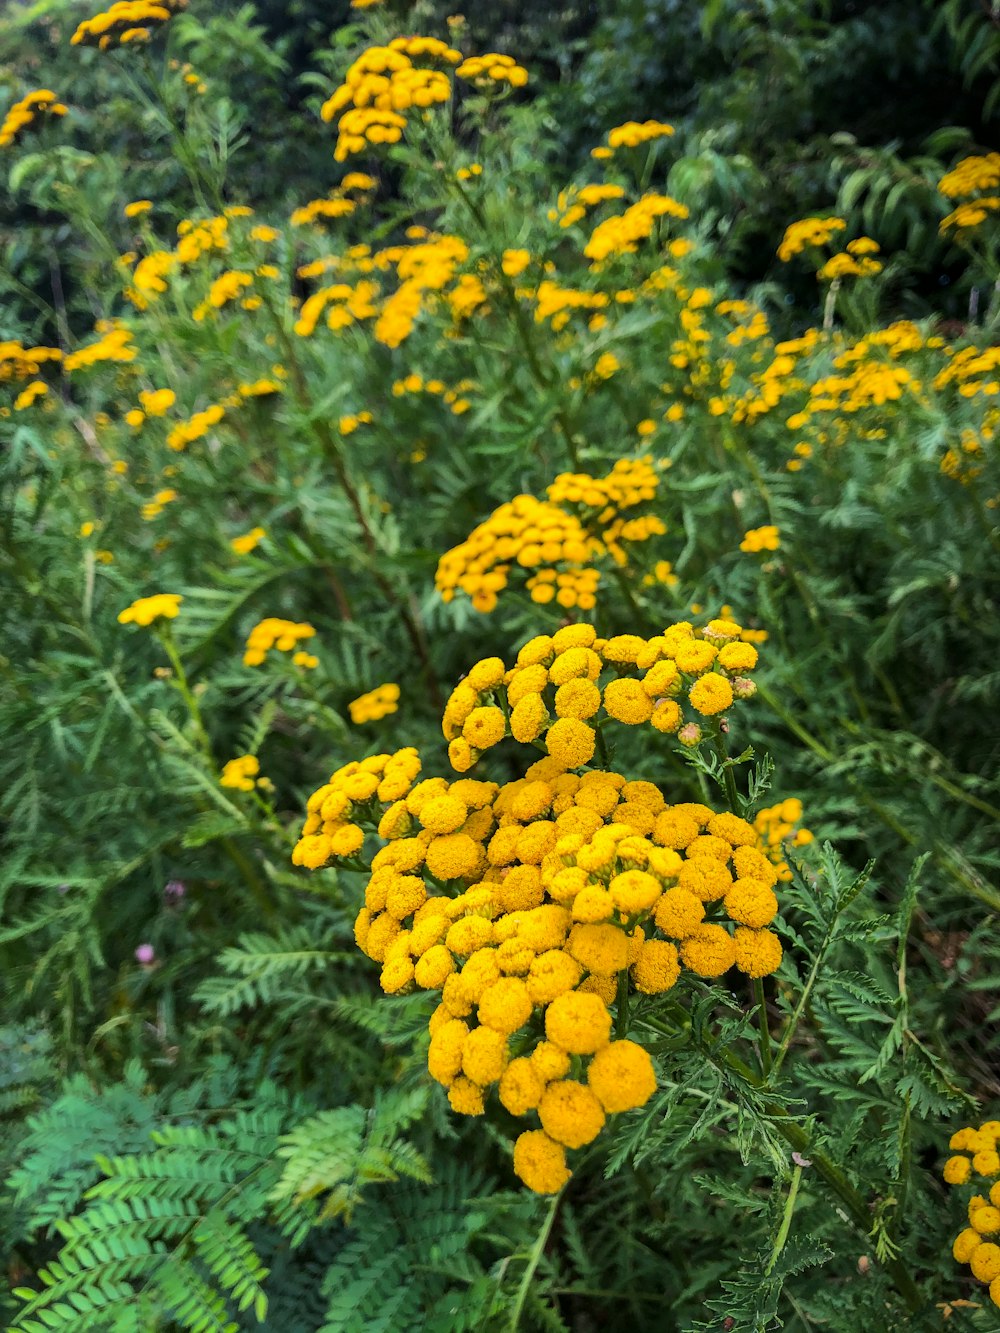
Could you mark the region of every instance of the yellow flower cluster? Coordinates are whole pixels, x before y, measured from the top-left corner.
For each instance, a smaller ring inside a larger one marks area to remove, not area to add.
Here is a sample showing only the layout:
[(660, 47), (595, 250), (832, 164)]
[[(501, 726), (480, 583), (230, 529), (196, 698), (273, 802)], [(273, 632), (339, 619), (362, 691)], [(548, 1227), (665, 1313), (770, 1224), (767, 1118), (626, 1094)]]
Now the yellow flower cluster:
[(331, 195), (330, 197), (315, 199), (293, 211), (290, 218), (291, 225), (297, 227), (315, 223), (322, 219), (334, 219), (351, 215), (356, 209), (356, 203), (348, 199)]
[(242, 555), (251, 553), (267, 535), (266, 530), (258, 526), (245, 533), (230, 540), (230, 547), (237, 554)]
[(398, 142), (407, 123), (405, 113), (412, 108), (426, 109), (451, 98), (451, 80), (440, 70), (415, 66), (414, 59), (438, 60), (455, 66), (462, 61), (461, 54), (437, 38), (396, 38), (387, 46), (374, 46), (363, 52), (347, 71), (343, 83), (323, 105), (321, 115), (325, 122), (337, 121), (338, 140), (334, 156), (339, 163), (372, 145)]
[(938, 184), (938, 190), (945, 198), (952, 199), (966, 198), (987, 191), (994, 191), (1000, 188), (1000, 153), (993, 152), (982, 156), (970, 156), (964, 159), (942, 177)]
[(30, 407), (38, 400), (46, 396), (48, 392), (48, 386), (45, 381), (37, 380), (29, 383), (26, 387), (16, 398), (13, 404), (14, 411), (21, 411)]
[(408, 394), (424, 393), (440, 397), (450, 408), (453, 414), (461, 415), (469, 410), (471, 403), (464, 395), (477, 386), (474, 380), (461, 380), (450, 389), (441, 379), (424, 380), (422, 376), (416, 373), (411, 373), (403, 379), (395, 381), (392, 386), (393, 397), (402, 397)]
[(880, 246), (869, 237), (860, 237), (848, 243), (845, 251), (837, 253), (827, 260), (819, 270), (817, 276), (820, 281), (830, 281), (852, 276), (872, 276), (882, 271), (882, 263), (871, 256), (879, 252)]
[(739, 549), (744, 552), (753, 553), (778, 550), (780, 546), (780, 533), (778, 527), (771, 525), (766, 525), (759, 528), (749, 530), (745, 534)]
[(558, 332), (566, 326), (573, 310), (600, 311), (607, 307), (609, 299), (606, 293), (586, 291), (564, 287), (553, 281), (546, 279), (539, 283), (535, 291), (523, 293), (535, 301), (534, 321), (541, 324), (550, 319), (552, 329)]
[(326, 865), (332, 857), (350, 857), (362, 847), (365, 835), (360, 823), (375, 799), (388, 805), (408, 793), (421, 767), (416, 750), (409, 748), (347, 764), (332, 774), (328, 782), (311, 795), (307, 803), (307, 814), (301, 836), (292, 853), (293, 864), (313, 869)]
[(225, 408), (218, 404), (214, 404), (194, 414), (186, 420), (176, 423), (169, 431), (166, 438), (167, 447), (180, 453), (190, 444), (205, 436), (213, 426), (221, 422), (225, 415)]
[(458, 589), (468, 594), (476, 611), (492, 612), (515, 567), (531, 572), (525, 585), (533, 601), (541, 605), (554, 601), (563, 608), (593, 609), (601, 575), (592, 562), (607, 553), (620, 566), (628, 561), (624, 544), (642, 542), (667, 530), (656, 514), (622, 516), (624, 511), (652, 501), (660, 479), (649, 457), (635, 460), (619, 460), (608, 475), (596, 478), (585, 474), (560, 474), (547, 489), (547, 502), (525, 493), (501, 506), (462, 543), (441, 557), (434, 580), (444, 601), (452, 601)]
[(119, 623), (126, 624), (133, 623), (146, 628), (157, 619), (172, 619), (177, 617), (182, 596), (177, 594), (156, 594), (145, 598), (138, 599), (120, 613), (117, 618)]
[(653, 120), (642, 122), (631, 121), (613, 128), (606, 137), (606, 144), (592, 150), (592, 156), (600, 160), (612, 157), (615, 151), (620, 147), (632, 148), (659, 138), (672, 136), (675, 132), (673, 125)]
[(148, 521), (157, 517), (162, 513), (165, 506), (178, 498), (178, 492), (170, 487), (159, 491), (155, 494), (152, 500), (144, 504), (141, 511), (143, 519)]
[(41, 366), (49, 362), (62, 362), (63, 352), (59, 348), (41, 347), (26, 348), (17, 340), (0, 341), (0, 383), (16, 380), (32, 379), (41, 373)]
[[(139, 260), (131, 274), (131, 280), (124, 293), (136, 308), (143, 310), (168, 289), (167, 279), (177, 267), (195, 263), (205, 255), (229, 250), (230, 244), (229, 222), (232, 218), (252, 216), (252, 210), (244, 206), (231, 206), (219, 215), (200, 220), (184, 219), (177, 225), (178, 243), (173, 251), (157, 250)], [(123, 256), (122, 264), (133, 261), (134, 255)], [(264, 229), (264, 235), (270, 235), (270, 229)]]
[(96, 341), (85, 345), (66, 355), (63, 362), (64, 368), (68, 373), (80, 369), (105, 361), (126, 362), (134, 361), (139, 352), (132, 342), (132, 332), (118, 320), (102, 320), (97, 323), (95, 330), (100, 336)]
[(731, 620), (716, 619), (699, 631), (689, 622), (677, 622), (649, 640), (628, 634), (600, 640), (593, 626), (580, 623), (533, 639), (523, 647), (510, 671), (498, 657), (479, 664), (451, 694), (443, 716), (443, 731), (453, 768), (466, 773), (484, 753), (510, 734), (518, 743), (543, 745), (552, 759), (569, 771), (590, 763), (595, 752), (602, 707), (603, 716), (630, 726), (648, 724), (661, 733), (677, 733), (682, 743), (693, 745), (701, 740), (701, 726), (694, 720), (684, 723), (683, 701), (699, 715), (710, 718), (725, 712), (737, 698), (751, 698), (756, 688), (746, 674), (757, 666), (757, 649), (740, 639), (742, 628)]
[(562, 191), (558, 195), (556, 207), (548, 212), (549, 221), (558, 221), (560, 228), (567, 228), (586, 216), (587, 209), (603, 202), (623, 198), (625, 194), (623, 187), (615, 184), (594, 184)]
[(148, 417), (161, 417), (176, 403), (176, 395), (174, 391), (168, 388), (158, 390), (144, 391), (139, 392), (140, 408), (131, 409), (125, 413), (125, 422), (137, 430)]
[(638, 543), (666, 532), (666, 525), (655, 515), (623, 517), (623, 512), (654, 501), (659, 483), (659, 474), (650, 455), (638, 459), (617, 461), (607, 476), (596, 478), (583, 474), (560, 474), (546, 491), (549, 502), (562, 506), (573, 505), (596, 512), (591, 515), (584, 514), (581, 519), (586, 529), (595, 532), (601, 545), (619, 566), (627, 564), (627, 555), (620, 542)]
[(525, 493), (499, 507), (460, 544), (440, 557), (434, 580), (444, 602), (452, 601), (458, 588), (468, 594), (476, 611), (489, 612), (496, 608), (499, 593), (506, 589), (513, 564), (534, 572), (527, 583), (534, 601), (543, 602), (556, 598), (560, 606), (590, 609), (596, 604), (597, 571), (586, 568), (586, 562), (597, 553), (598, 543), (588, 535), (578, 519), (557, 506)]
[(351, 721), (356, 724), (362, 724), (380, 719), (397, 711), (400, 694), (400, 687), (392, 682), (378, 687), (374, 690), (364, 694), (349, 703), (348, 707)]
[(779, 260), (787, 262), (808, 248), (824, 246), (829, 243), (833, 236), (846, 228), (846, 221), (838, 217), (829, 217), (825, 218), (811, 217), (790, 224), (786, 229), (777, 253)]
[(506, 84), (516, 89), (525, 86), (529, 78), (528, 71), (522, 67), (509, 55), (494, 53), (489, 53), (484, 55), (466, 58), (455, 71), (456, 76), (475, 83), (480, 86), (487, 86), (491, 83), (496, 84)]
[[(684, 967), (699, 977), (718, 978), (734, 966), (753, 978), (771, 974), (781, 962), (781, 942), (769, 927), (777, 911), (776, 872), (746, 821), (696, 804), (668, 806), (656, 785), (600, 770), (570, 772), (588, 761), (571, 747), (549, 746), (550, 755), (531, 764), (524, 777), (505, 783), (434, 778), (417, 781), (421, 760), (409, 749), (346, 765), (311, 797), (293, 862), (313, 869), (360, 851), (370, 830), (384, 843), (374, 857), (354, 932), (360, 948), (381, 966), (380, 985), (390, 994), (419, 989), (441, 992), (430, 1022), (429, 1074), (447, 1089), (450, 1104), (458, 1114), (480, 1115), (492, 1090), (507, 1112), (535, 1121), (514, 1143), (514, 1171), (536, 1193), (556, 1192), (570, 1176), (565, 1153), (595, 1140), (609, 1116), (644, 1105), (656, 1090), (655, 1072), (647, 1052), (632, 1040), (611, 1040), (614, 1009), (630, 991), (652, 996), (672, 989)], [(586, 694), (598, 640), (590, 626), (572, 626), (526, 645), (512, 674), (497, 657), (478, 662), (452, 696), (444, 721), (446, 735), (458, 709), (478, 740), (504, 726), (502, 711), (475, 701), (506, 683), (524, 685), (523, 703), (539, 670), (571, 708), (552, 728), (577, 725)], [(647, 641), (623, 635), (602, 645), (609, 662), (633, 664)], [(612, 715), (631, 711), (624, 694)], [(675, 642), (711, 645), (680, 634)]]
[(314, 636), (316, 632), (314, 627), (307, 623), (292, 622), (278, 618), (265, 618), (252, 629), (246, 641), (246, 647), (243, 657), (243, 663), (247, 666), (257, 666), (263, 664), (269, 651), (287, 652), (294, 651), (300, 642)]
[(55, 93), (46, 89), (41, 89), (29, 93), (10, 107), (0, 128), (0, 147), (6, 147), (12, 144), (21, 132), (26, 128), (39, 116), (44, 114), (62, 116), (66, 114), (68, 108), (58, 100)]
[(219, 780), (221, 786), (248, 792), (254, 790), (260, 770), (259, 760), (254, 755), (243, 755), (228, 761), (225, 765)]
[(597, 225), (584, 249), (585, 256), (597, 263), (612, 257), (636, 252), (640, 242), (651, 237), (657, 218), (667, 216), (683, 220), (689, 216), (688, 208), (669, 196), (649, 193), (619, 215), (611, 216)]
[(949, 1146), (956, 1153), (945, 1162), (943, 1174), (946, 1184), (961, 1187), (979, 1177), (991, 1182), (988, 1195), (976, 1193), (970, 1200), (968, 1206), (968, 1225), (955, 1239), (952, 1252), (956, 1262), (969, 1265), (975, 1278), (989, 1285), (989, 1294), (994, 1305), (1000, 1306), (1000, 1178), (1000, 1153), (1000, 1121), (990, 1120), (977, 1128), (965, 1127), (952, 1136)]
[(80, 23), (70, 40), (72, 44), (97, 44), (102, 51), (115, 42), (122, 45), (149, 39), (150, 34), (149, 25), (161, 25), (167, 22), (176, 10), (185, 6), (187, 0), (156, 0), (155, 4), (147, 0), (116, 0), (108, 10)]
[(1000, 196), (984, 196), (974, 200), (962, 202), (938, 224), (941, 234), (952, 229), (960, 230), (975, 228), (982, 224), (990, 214), (1000, 211)]
[[(246, 290), (253, 285), (254, 274), (243, 271), (231, 270), (223, 273), (212, 282), (206, 299), (196, 305), (191, 315), (195, 322), (201, 322), (214, 311), (221, 309), (230, 302), (239, 299)], [(243, 308), (251, 308), (249, 300), (243, 299)]]
[(959, 439), (959, 447), (949, 447), (941, 457), (940, 470), (942, 474), (957, 480), (964, 484), (971, 484), (983, 471), (982, 461), (984, 453), (984, 441), (991, 441), (995, 438), (997, 422), (1000, 418), (997, 413), (988, 413), (978, 433), (974, 430), (968, 429), (961, 431)]
[(778, 880), (784, 882), (791, 881), (792, 872), (784, 858), (783, 847), (787, 843), (794, 847), (806, 846), (815, 840), (813, 833), (804, 827), (794, 828), (802, 820), (803, 810), (801, 801), (797, 798), (789, 798), (780, 803), (760, 810), (755, 817), (754, 826), (760, 845), (776, 868)]

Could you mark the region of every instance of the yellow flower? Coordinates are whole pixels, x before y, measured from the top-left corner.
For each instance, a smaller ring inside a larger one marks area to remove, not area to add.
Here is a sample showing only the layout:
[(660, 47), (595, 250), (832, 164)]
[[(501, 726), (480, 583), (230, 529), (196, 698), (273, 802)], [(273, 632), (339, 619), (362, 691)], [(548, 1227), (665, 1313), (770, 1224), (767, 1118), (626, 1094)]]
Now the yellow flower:
[(118, 622), (123, 624), (134, 623), (141, 626), (148, 626), (158, 619), (176, 619), (183, 596), (176, 594), (156, 594), (136, 601), (118, 614)]
[(589, 972), (604, 975), (613, 974), (622, 970), (627, 965), (627, 939), (623, 931), (611, 924), (598, 922), (575, 925), (567, 943), (567, 950), (577, 962)]
[(637, 990), (647, 994), (659, 994), (671, 989), (678, 979), (680, 971), (676, 946), (668, 941), (648, 940), (642, 944), (637, 961), (632, 965), (632, 974)]
[(656, 1077), (650, 1056), (644, 1048), (629, 1040), (617, 1040), (611, 1042), (596, 1053), (590, 1063), (587, 1076), (589, 1085), (606, 1113), (620, 1113), (645, 1105), (656, 1090)]
[(231, 760), (226, 763), (219, 781), (221, 786), (233, 788), (243, 791), (252, 791), (256, 784), (255, 780), (260, 771), (259, 760), (253, 755), (244, 755)]
[(241, 555), (251, 553), (267, 535), (266, 530), (261, 527), (256, 527), (244, 534), (231, 539), (230, 544), (232, 550), (236, 553)]
[(472, 747), (481, 751), (488, 749), (497, 744), (506, 733), (506, 723), (503, 712), (497, 706), (482, 706), (474, 708), (465, 721), (462, 732), (463, 737)]
[(531, 261), (530, 252), (524, 249), (508, 249), (503, 252), (501, 264), (503, 272), (509, 277), (517, 277), (526, 269)]
[(582, 721), (574, 718), (562, 718), (553, 723), (546, 734), (546, 744), (548, 753), (568, 770), (577, 768), (589, 763), (594, 754), (596, 746), (596, 732)]
[[(538, 1113), (544, 1130), (553, 1140), (572, 1148), (578, 1148), (593, 1141), (604, 1127), (605, 1115), (601, 1103), (589, 1087), (573, 1080), (560, 1080), (547, 1085), (538, 1107)], [(592, 999), (601, 1004), (595, 996), (581, 996), (580, 998)]]
[(714, 671), (701, 676), (692, 686), (688, 696), (693, 707), (702, 715), (713, 716), (723, 711), (733, 703), (734, 696), (732, 686), (726, 678)]
[(611, 1028), (611, 1014), (598, 996), (571, 992), (559, 996), (549, 1004), (544, 1018), (547, 1039), (571, 1054), (592, 1054), (608, 1042)]
[(722, 926), (714, 924), (703, 924), (681, 942), (681, 958), (687, 967), (702, 977), (711, 978), (721, 976), (736, 962), (736, 947), (732, 937)]
[(773, 551), (780, 548), (780, 531), (775, 525), (767, 525), (759, 528), (748, 530), (745, 534), (739, 549), (745, 552), (758, 552), (762, 550)]
[(520, 743), (530, 743), (540, 736), (549, 720), (549, 714), (540, 694), (530, 693), (523, 696), (512, 709), (510, 716), (511, 735)]
[(603, 701), (605, 710), (611, 717), (628, 725), (638, 725), (649, 721), (653, 713), (653, 701), (638, 680), (626, 679), (613, 680), (604, 688)]
[(378, 720), (397, 711), (400, 694), (400, 686), (390, 683), (378, 687), (374, 690), (351, 701), (348, 705), (351, 721), (357, 724)]
[(492, 1028), (480, 1026), (472, 1030), (465, 1039), (462, 1050), (462, 1069), (466, 1076), (482, 1088), (499, 1081), (508, 1061), (508, 1049), (506, 1037), (503, 1033)]
[(518, 977), (505, 977), (486, 988), (479, 1001), (478, 1014), (480, 1024), (504, 1034), (513, 1033), (527, 1022), (533, 1010), (533, 1003), (525, 983)]
[(125, 205), (124, 210), (125, 217), (130, 219), (141, 215), (151, 210), (153, 206), (152, 201), (147, 199), (136, 200)]
[(539, 1194), (553, 1194), (559, 1192), (572, 1175), (567, 1166), (564, 1147), (549, 1137), (543, 1130), (533, 1130), (522, 1133), (515, 1142), (513, 1160), (514, 1171), (529, 1189)]
[(774, 973), (780, 964), (782, 956), (782, 948), (779, 938), (774, 932), (764, 929), (751, 929), (745, 926), (737, 926), (733, 940), (736, 966), (747, 975), (753, 977), (761, 977)]
[(545, 1081), (529, 1058), (518, 1058), (509, 1063), (501, 1078), (498, 1091), (501, 1104), (513, 1115), (522, 1116), (537, 1107), (545, 1089)]

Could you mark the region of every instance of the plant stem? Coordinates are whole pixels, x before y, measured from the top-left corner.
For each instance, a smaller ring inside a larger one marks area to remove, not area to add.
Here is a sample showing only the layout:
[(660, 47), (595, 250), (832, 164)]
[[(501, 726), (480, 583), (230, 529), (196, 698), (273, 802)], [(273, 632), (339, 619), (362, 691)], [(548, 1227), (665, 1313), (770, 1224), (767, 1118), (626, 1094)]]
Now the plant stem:
[(760, 1031), (759, 1052), (763, 1075), (765, 1080), (769, 1078), (771, 1070), (771, 1040), (764, 987), (763, 978), (758, 977), (753, 980), (753, 989), (757, 1004), (759, 1027)]
[(184, 700), (195, 728), (199, 745), (208, 761), (214, 765), (210, 741), (203, 721), (198, 703), (191, 689), (168, 623), (160, 628), (159, 639), (170, 661), (174, 674), (173, 681), (176, 688)]
[(508, 1325), (508, 1333), (515, 1333), (519, 1326), (522, 1313), (535, 1273), (543, 1255), (555, 1218), (562, 1195), (561, 1190), (552, 1199), (546, 1216), (531, 1252), (520, 1283)]
[(765, 1268), (765, 1275), (769, 1275), (773, 1270), (787, 1241), (791, 1226), (799, 1186), (802, 1174), (802, 1167), (796, 1163), (784, 1210), (781, 1225), (775, 1240), (769, 1260)]

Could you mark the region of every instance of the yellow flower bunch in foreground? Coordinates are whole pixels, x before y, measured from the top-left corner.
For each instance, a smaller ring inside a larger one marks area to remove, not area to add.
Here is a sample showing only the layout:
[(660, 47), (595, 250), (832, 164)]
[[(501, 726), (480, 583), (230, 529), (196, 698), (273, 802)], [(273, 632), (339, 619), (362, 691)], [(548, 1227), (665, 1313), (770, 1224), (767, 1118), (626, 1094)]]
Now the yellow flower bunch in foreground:
[(21, 132), (42, 114), (64, 116), (67, 112), (67, 107), (58, 100), (55, 93), (47, 89), (42, 89), (31, 92), (10, 107), (0, 128), (0, 147), (6, 147), (13, 143)]
[(978, 1193), (971, 1198), (968, 1205), (969, 1226), (960, 1232), (953, 1243), (953, 1255), (957, 1262), (969, 1265), (974, 1277), (989, 1285), (989, 1293), (993, 1304), (1000, 1307), (1000, 1178), (1000, 1153), (1000, 1121), (990, 1120), (978, 1128), (966, 1127), (953, 1134), (949, 1146), (957, 1153), (945, 1162), (943, 1174), (946, 1183), (955, 1187), (975, 1182), (975, 1176), (991, 1182), (988, 1197)]
[(246, 641), (246, 649), (243, 656), (244, 665), (255, 666), (263, 664), (269, 651), (288, 652), (295, 651), (301, 641), (313, 637), (317, 632), (311, 624), (292, 622), (278, 618), (265, 618), (252, 629)]
[(588, 610), (595, 606), (600, 574), (592, 562), (607, 554), (620, 566), (627, 562), (625, 543), (638, 543), (667, 531), (657, 515), (628, 513), (654, 500), (660, 479), (650, 457), (634, 460), (620, 460), (606, 477), (567, 473), (559, 475), (547, 489), (547, 502), (525, 494), (499, 507), (460, 544), (440, 558), (434, 579), (444, 601), (452, 601), (458, 589), (468, 594), (476, 611), (492, 612), (515, 566), (527, 571), (526, 587), (533, 601), (543, 605), (554, 600), (562, 608)]
[(590, 764), (597, 747), (597, 728), (603, 717), (628, 725), (649, 725), (659, 733), (676, 734), (683, 744), (696, 746), (703, 737), (699, 722), (685, 719), (684, 704), (702, 717), (714, 717), (729, 709), (737, 698), (751, 698), (757, 689), (745, 673), (754, 669), (758, 655), (753, 645), (740, 641), (741, 627), (729, 620), (713, 620), (699, 632), (688, 622), (676, 623), (650, 639), (628, 634), (601, 640), (592, 625), (579, 624), (530, 640), (520, 651), (510, 671), (499, 657), (480, 662), (453, 691), (445, 707), (442, 725), (452, 767), (466, 773), (484, 753), (510, 734), (518, 743), (543, 745), (553, 762), (568, 770)]
[[(673, 988), (683, 967), (703, 978), (718, 978), (734, 966), (752, 978), (771, 974), (781, 962), (781, 941), (768, 927), (777, 913), (776, 872), (748, 822), (698, 804), (669, 805), (655, 784), (588, 767), (594, 734), (578, 716), (595, 712), (597, 648), (604, 647), (609, 661), (635, 664), (641, 650), (648, 671), (675, 665), (665, 652), (693, 644), (716, 651), (711, 641), (682, 632), (659, 643), (626, 636), (601, 644), (591, 626), (573, 625), (525, 645), (513, 673), (496, 657), (477, 663), (453, 694), (443, 719), (446, 736), (460, 714), (478, 741), (505, 729), (502, 709), (477, 701), (502, 686), (525, 685), (519, 704), (542, 697), (527, 685), (544, 682), (572, 706), (547, 732), (549, 755), (532, 763), (523, 777), (506, 783), (437, 777), (418, 781), (421, 759), (411, 748), (346, 764), (312, 795), (293, 863), (313, 869), (361, 852), (369, 832), (380, 839), (354, 929), (359, 947), (381, 966), (380, 984), (390, 995), (419, 988), (441, 993), (430, 1023), (429, 1073), (445, 1087), (455, 1112), (480, 1116), (492, 1090), (509, 1113), (533, 1121), (514, 1145), (514, 1171), (533, 1191), (553, 1193), (570, 1177), (565, 1154), (596, 1139), (608, 1116), (644, 1105), (656, 1090), (656, 1077), (648, 1052), (622, 1034), (629, 996), (659, 995)], [(639, 682), (620, 679), (606, 687), (614, 718), (634, 720), (654, 706)], [(574, 733), (555, 744), (552, 734), (562, 726)], [(619, 1017), (619, 1040), (610, 1039), (614, 1016)], [(645, 706), (632, 708), (633, 685)], [(589, 731), (590, 744), (573, 744)]]

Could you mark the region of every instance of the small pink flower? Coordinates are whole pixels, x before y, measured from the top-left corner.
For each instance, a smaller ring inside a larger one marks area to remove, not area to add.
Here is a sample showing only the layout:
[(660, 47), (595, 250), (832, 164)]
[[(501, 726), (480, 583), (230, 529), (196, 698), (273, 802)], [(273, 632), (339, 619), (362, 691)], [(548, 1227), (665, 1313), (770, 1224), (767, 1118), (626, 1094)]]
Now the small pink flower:
[(134, 951), (136, 960), (141, 964), (148, 965), (153, 962), (155, 955), (155, 951), (153, 945), (149, 943), (141, 943)]
[(168, 901), (177, 901), (183, 898), (186, 892), (186, 887), (183, 881), (177, 880), (171, 880), (165, 885), (163, 890), (164, 898)]

